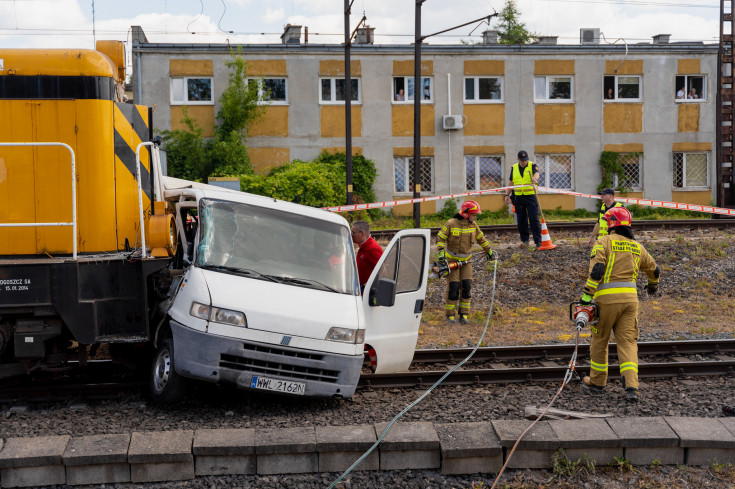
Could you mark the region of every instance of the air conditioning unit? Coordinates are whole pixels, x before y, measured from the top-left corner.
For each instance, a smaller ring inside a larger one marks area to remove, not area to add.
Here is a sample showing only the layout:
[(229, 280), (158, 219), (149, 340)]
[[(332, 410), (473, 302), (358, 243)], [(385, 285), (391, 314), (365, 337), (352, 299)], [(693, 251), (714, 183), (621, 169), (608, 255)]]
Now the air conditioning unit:
[(581, 28), (580, 31), (580, 44), (584, 45), (599, 44), (600, 40), (600, 28)]
[(463, 127), (463, 117), (459, 115), (444, 115), (442, 120), (443, 130), (450, 130), (459, 129)]

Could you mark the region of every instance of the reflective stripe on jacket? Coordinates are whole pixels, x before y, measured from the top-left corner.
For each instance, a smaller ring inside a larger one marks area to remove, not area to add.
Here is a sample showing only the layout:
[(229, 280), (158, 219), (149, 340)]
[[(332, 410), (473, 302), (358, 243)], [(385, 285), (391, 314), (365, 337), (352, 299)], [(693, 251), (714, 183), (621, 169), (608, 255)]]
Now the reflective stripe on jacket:
[(457, 261), (467, 261), (471, 256), (471, 251), (475, 241), (487, 252), (490, 248), (490, 244), (487, 240), (477, 224), (473, 223), (466, 219), (459, 219), (455, 217), (449, 220), (442, 228), (437, 235), (437, 249), (445, 249), (445, 255), (448, 260)]
[(514, 185), (531, 185), (513, 189), (514, 193), (517, 195), (530, 195), (534, 194), (534, 189), (532, 185), (533, 169), (534, 163), (529, 160), (522, 174), (521, 172), (520, 163), (514, 164), (512, 168), (512, 179)]

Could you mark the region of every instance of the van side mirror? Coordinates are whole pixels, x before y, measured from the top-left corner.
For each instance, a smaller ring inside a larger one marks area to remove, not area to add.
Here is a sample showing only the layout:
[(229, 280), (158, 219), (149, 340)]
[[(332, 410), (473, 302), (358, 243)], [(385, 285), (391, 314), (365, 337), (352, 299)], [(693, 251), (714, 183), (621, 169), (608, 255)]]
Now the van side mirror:
[(397, 286), (396, 285), (396, 281), (386, 278), (382, 278), (377, 281), (377, 286), (372, 289), (369, 304), (372, 306), (381, 306), (390, 307), (394, 306)]

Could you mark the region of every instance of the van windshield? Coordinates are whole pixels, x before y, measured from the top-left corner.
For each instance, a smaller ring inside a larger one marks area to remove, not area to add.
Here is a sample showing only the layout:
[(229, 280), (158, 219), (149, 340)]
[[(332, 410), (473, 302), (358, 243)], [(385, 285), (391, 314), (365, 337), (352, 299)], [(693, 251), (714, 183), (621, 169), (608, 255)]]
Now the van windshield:
[(344, 294), (360, 295), (350, 234), (347, 227), (297, 214), (240, 203), (210, 199), (201, 199), (199, 212), (200, 240), (197, 247), (195, 266), (252, 278), (283, 283), (288, 285), (312, 288)]

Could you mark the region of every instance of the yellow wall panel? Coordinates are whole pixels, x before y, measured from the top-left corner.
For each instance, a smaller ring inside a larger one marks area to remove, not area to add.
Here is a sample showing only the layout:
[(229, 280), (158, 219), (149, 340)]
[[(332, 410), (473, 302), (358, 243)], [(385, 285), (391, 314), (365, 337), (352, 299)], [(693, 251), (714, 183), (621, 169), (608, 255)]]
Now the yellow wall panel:
[(277, 60), (247, 60), (246, 72), (248, 76), (286, 76), (287, 74), (287, 64), (285, 59), (281, 59)]
[(608, 151), (622, 153), (642, 153), (644, 149), (643, 143), (627, 143), (623, 144), (604, 144), (604, 151)]
[[(320, 60), (319, 65), (319, 75), (331, 77), (338, 76), (345, 76), (345, 65), (343, 60)], [(351, 77), (356, 77), (361, 76), (361, 62), (358, 60), (352, 60), (350, 64)]]
[(464, 63), (464, 74), (468, 76), (479, 75), (504, 75), (504, 60), (466, 60)]
[(170, 76), (213, 76), (213, 64), (212, 60), (202, 60), (180, 59), (169, 59), (169, 72)]
[[(392, 105), (392, 134), (395, 137), (408, 136), (413, 136), (414, 132), (414, 110), (413, 105)], [(421, 136), (435, 136), (435, 126), (434, 105), (421, 105)]]
[(171, 114), (171, 130), (178, 130), (176, 129), (188, 130), (188, 127), (183, 123), (184, 113), (184, 107), (186, 107), (189, 117), (196, 121), (199, 127), (202, 128), (202, 135), (205, 137), (212, 137), (214, 134), (215, 114), (213, 105), (198, 105), (192, 106), (176, 105), (172, 105), (170, 110)]
[(702, 191), (672, 191), (672, 201), (674, 202), (699, 205), (706, 205), (708, 206), (712, 204), (712, 192), (708, 190)]
[(603, 115), (604, 131), (607, 133), (638, 133), (642, 132), (642, 112), (643, 104), (617, 103), (604, 104)]
[(536, 145), (534, 148), (534, 152), (537, 154), (545, 154), (574, 153), (576, 148), (572, 145)]
[[(393, 75), (400, 76), (409, 76), (414, 75), (415, 69), (413, 60), (393, 60)], [(421, 75), (426, 76), (433, 75), (433, 60), (421, 60)]]
[(697, 151), (712, 151), (712, 142), (680, 142), (672, 144), (672, 151), (678, 152)]
[(678, 132), (699, 132), (700, 123), (699, 125), (700, 118), (700, 104), (694, 103), (679, 103), (678, 106)]
[(621, 65), (621, 60), (607, 60), (605, 67), (605, 75), (634, 75), (643, 74), (643, 60), (630, 60), (626, 59)]
[[(396, 216), (413, 216), (413, 204), (407, 204), (405, 205), (399, 205), (393, 207), (393, 214)], [(429, 202), (424, 202), (420, 203), (420, 214), (423, 215), (433, 214), (436, 213), (436, 204), (434, 200)]]
[[(414, 147), (393, 147), (393, 156), (413, 156), (414, 152)], [(420, 149), (420, 156), (434, 156), (434, 147), (425, 147), (421, 146)]]
[(538, 195), (539, 204), (542, 209), (554, 210), (558, 208), (562, 210), (575, 210), (575, 197), (573, 196), (553, 194), (548, 194), (546, 195)]
[(465, 198), (465, 200), (475, 200), (479, 204), (482, 211), (497, 211), (507, 207), (504, 201), (505, 192), (501, 191), (497, 194), (490, 194), (477, 196), (473, 196)]
[(504, 146), (464, 146), (464, 150), (463, 154), (468, 155), (479, 155), (500, 154), (504, 154), (505, 150)]
[(701, 73), (700, 68), (700, 59), (678, 59), (678, 74), (697, 74)]
[(535, 107), (535, 134), (539, 135), (544, 134), (574, 134), (575, 126), (575, 104), (537, 104)]
[(575, 60), (535, 60), (534, 73), (536, 75), (570, 75), (575, 73)]
[(289, 106), (278, 105), (266, 106), (262, 117), (256, 121), (249, 123), (246, 130), (248, 136), (288, 137), (289, 131)]
[(465, 136), (502, 135), (504, 134), (505, 114), (505, 104), (465, 104), (463, 110), (466, 117), (466, 124), (463, 130)]
[(643, 192), (626, 192), (628, 193), (620, 192), (616, 192), (616, 195), (620, 197), (633, 198), (643, 198)]
[(256, 173), (267, 173), (271, 168), (284, 165), (290, 162), (290, 153), (289, 148), (263, 147), (248, 147), (248, 154), (252, 167)]
[[(341, 105), (323, 105), (320, 110), (321, 118), (321, 137), (340, 137), (344, 138), (346, 134), (345, 115), (345, 108)], [(351, 132), (353, 137), (361, 137), (361, 106), (353, 106), (351, 109)]]
[[(331, 154), (341, 153), (346, 154), (346, 147), (326, 147), (321, 150)], [(358, 147), (352, 147), (352, 156), (362, 155), (362, 148)]]

